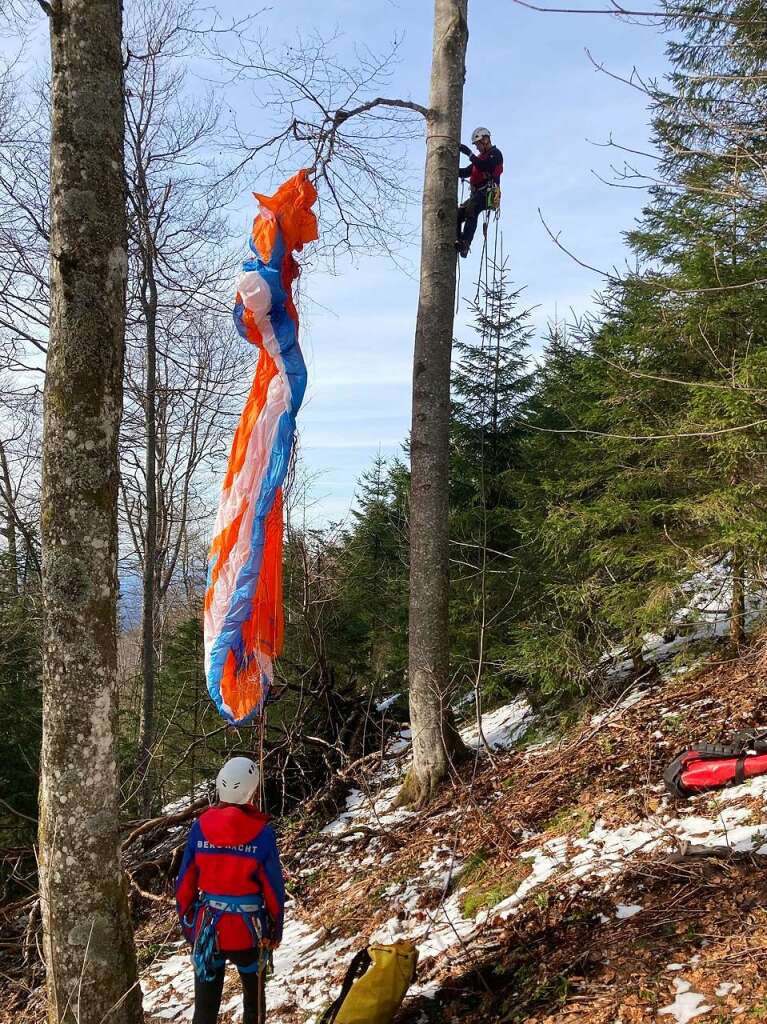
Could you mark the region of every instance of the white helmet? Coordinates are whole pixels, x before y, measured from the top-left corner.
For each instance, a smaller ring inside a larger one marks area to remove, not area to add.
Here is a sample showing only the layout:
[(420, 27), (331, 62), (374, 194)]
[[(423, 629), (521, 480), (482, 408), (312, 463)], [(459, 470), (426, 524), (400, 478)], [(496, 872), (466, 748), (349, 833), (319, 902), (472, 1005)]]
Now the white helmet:
[(233, 804), (245, 804), (250, 802), (257, 792), (260, 780), (260, 774), (258, 766), (251, 758), (239, 756), (231, 759), (223, 765), (218, 774), (216, 782), (218, 798), (221, 802)]
[(490, 130), (484, 127), (477, 127), (472, 133), (471, 140), (472, 144), (476, 144), (479, 140), (486, 137), (486, 138), (490, 139), (491, 135)]

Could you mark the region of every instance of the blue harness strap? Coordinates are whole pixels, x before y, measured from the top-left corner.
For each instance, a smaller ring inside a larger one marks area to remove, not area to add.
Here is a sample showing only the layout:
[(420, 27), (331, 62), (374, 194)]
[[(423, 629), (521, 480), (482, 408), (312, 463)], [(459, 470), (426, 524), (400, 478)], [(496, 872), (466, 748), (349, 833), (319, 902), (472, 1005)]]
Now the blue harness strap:
[(241, 896), (227, 896), (202, 893), (192, 911), (192, 923), (201, 912), (191, 956), (196, 974), (201, 981), (212, 981), (225, 962), (225, 958), (220, 955), (217, 930), (218, 923), (224, 914), (238, 914), (246, 925), (253, 941), (253, 947), (261, 952), (252, 965), (237, 968), (242, 973), (257, 973), (266, 963), (268, 953), (263, 946), (263, 932), (261, 918), (264, 908), (264, 901), (259, 895)]

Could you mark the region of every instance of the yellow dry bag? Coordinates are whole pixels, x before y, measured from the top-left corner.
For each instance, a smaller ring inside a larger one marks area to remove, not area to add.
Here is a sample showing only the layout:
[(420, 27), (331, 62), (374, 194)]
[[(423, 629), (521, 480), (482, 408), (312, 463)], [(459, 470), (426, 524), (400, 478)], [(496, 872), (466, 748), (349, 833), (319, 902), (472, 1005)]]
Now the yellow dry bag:
[(339, 996), (321, 1018), (320, 1024), (390, 1024), (415, 976), (418, 953), (413, 943), (402, 941), (388, 945), (373, 945), (357, 954), (350, 965)]

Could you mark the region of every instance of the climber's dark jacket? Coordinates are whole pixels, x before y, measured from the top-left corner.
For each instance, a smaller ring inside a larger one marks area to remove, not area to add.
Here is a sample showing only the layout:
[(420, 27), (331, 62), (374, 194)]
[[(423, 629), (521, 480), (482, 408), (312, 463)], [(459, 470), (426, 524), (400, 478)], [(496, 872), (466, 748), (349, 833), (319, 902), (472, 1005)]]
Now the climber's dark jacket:
[(490, 185), (499, 183), (503, 170), (503, 157), (501, 151), (494, 145), (484, 154), (471, 154), (470, 159), (471, 163), (467, 166), (459, 169), (459, 177), (463, 179), (469, 178), (469, 183), (473, 191), (484, 189)]

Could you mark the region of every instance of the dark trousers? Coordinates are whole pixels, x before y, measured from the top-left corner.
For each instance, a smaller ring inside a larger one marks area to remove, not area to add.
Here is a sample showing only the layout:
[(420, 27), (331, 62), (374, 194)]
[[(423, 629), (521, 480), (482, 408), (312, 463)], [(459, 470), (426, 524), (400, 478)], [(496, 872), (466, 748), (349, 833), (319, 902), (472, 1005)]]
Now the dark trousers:
[[(203, 981), (195, 975), (195, 1006), (192, 1024), (216, 1024), (222, 996), (225, 974), (225, 963), (222, 963), (211, 981)], [(243, 1024), (265, 1024), (265, 1000), (264, 996), (265, 970), (244, 973), (240, 972), (240, 979), (243, 991)], [(258, 954), (251, 951), (223, 954), (239, 968), (253, 964)]]
[(481, 213), (487, 208), (487, 189), (479, 189), (472, 192), (468, 199), (458, 207), (457, 226), (457, 239), (470, 245), (473, 239)]

